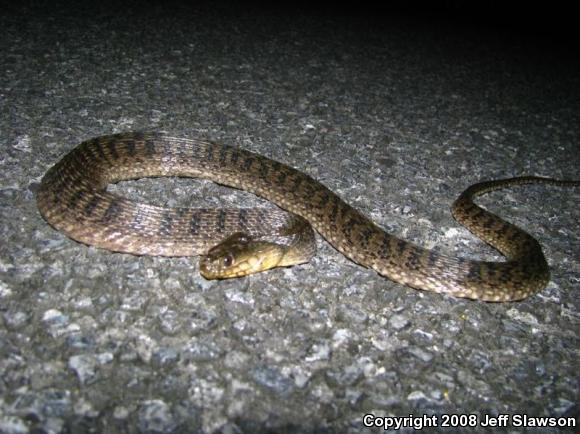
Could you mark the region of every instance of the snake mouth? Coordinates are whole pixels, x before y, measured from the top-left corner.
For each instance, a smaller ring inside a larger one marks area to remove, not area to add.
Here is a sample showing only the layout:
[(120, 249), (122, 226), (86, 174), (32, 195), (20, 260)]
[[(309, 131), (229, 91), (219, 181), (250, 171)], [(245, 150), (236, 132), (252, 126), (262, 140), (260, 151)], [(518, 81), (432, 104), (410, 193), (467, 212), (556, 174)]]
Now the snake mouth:
[(236, 246), (228, 245), (219, 245), (219, 251), (213, 251), (207, 255), (201, 257), (199, 267), (200, 273), (206, 280), (225, 279), (241, 277), (269, 270), (279, 266), (283, 253), (278, 245), (270, 243), (256, 242), (247, 244), (241, 249)]
[(207, 280), (219, 280), (240, 277), (251, 273), (244, 273), (235, 269), (230, 265), (225, 265), (231, 262), (231, 256), (227, 256), (222, 258), (213, 258), (209, 256), (203, 256), (200, 258), (199, 269), (200, 275)]
[(287, 252), (287, 247), (274, 243), (257, 240), (252, 239), (249, 235), (242, 233), (236, 233), (228, 237), (208, 251), (206, 255), (201, 256), (199, 268), (201, 276), (209, 280), (235, 278), (266, 271), (279, 266), (284, 266), (281, 262)]

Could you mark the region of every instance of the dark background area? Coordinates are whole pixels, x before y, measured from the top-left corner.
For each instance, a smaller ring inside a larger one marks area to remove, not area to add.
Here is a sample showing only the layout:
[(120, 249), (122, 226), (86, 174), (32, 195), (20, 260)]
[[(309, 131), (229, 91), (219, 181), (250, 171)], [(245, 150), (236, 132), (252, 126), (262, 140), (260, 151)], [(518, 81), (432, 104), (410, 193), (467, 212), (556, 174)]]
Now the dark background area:
[(335, 2), (298, 0), (290, 2), (217, 0), (211, 1), (168, 0), (163, 2), (152, 0), (133, 0), (96, 2), (60, 0), (49, 2), (21, 2), (9, 0), (2, 3), (4, 12), (16, 17), (20, 12), (26, 13), (30, 4), (36, 13), (50, 15), (54, 9), (67, 10), (72, 14), (83, 14), (94, 15), (94, 19), (123, 16), (127, 20), (138, 19), (140, 14), (152, 15), (177, 16), (203, 10), (222, 16), (250, 15), (284, 17), (288, 19), (299, 16), (317, 17), (321, 19), (339, 19), (353, 24), (358, 22), (362, 26), (360, 30), (366, 33), (381, 33), (391, 23), (405, 23), (416, 31), (436, 31), (459, 35), (477, 35), (487, 38), (499, 38), (500, 42), (508, 44), (518, 43), (546, 55), (560, 54), (575, 62), (579, 51), (575, 36), (578, 23), (577, 11), (572, 2), (556, 1), (545, 2), (509, 1), (490, 0), (485, 1), (437, 0), (428, 1), (416, 0)]

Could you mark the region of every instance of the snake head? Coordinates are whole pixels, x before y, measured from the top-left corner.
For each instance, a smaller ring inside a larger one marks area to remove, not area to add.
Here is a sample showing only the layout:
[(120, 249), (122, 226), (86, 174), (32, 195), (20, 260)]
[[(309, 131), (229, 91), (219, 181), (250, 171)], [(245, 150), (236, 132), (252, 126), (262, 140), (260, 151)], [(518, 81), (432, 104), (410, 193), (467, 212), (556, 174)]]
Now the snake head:
[(234, 233), (209, 250), (208, 253), (200, 258), (200, 273), (204, 278), (209, 280), (216, 279), (224, 279), (236, 277), (240, 277), (268, 270), (278, 266), (284, 254), (283, 248), (277, 244), (255, 240), (245, 233)]

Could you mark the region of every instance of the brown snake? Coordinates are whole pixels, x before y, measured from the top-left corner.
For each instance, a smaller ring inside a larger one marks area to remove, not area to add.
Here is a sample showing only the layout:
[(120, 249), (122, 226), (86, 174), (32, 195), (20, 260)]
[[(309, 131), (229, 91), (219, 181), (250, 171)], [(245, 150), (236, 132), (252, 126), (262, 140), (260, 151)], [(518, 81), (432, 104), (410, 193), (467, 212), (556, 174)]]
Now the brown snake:
[(471, 186), (453, 204), (453, 217), (508, 258), (506, 262), (475, 261), (446, 255), (417, 246), (387, 233), (320, 183), (298, 170), (245, 150), (195, 139), (174, 138), (160, 133), (123, 133), (93, 139), (81, 143), (46, 173), (37, 194), (38, 207), (44, 218), (54, 227), (77, 241), (114, 251), (148, 255), (183, 256), (204, 255), (225, 238), (240, 232), (253, 235), (267, 225), (283, 227), (298, 217), (280, 211), (216, 209), (165, 208), (134, 202), (106, 191), (106, 184), (145, 177), (171, 176), (205, 178), (221, 184), (245, 190), (265, 198), (291, 213), (301, 216), (338, 250), (353, 261), (395, 281), (415, 288), (486, 301), (507, 301), (523, 299), (543, 289), (549, 280), (549, 270), (539, 242), (524, 231), (474, 204), (473, 197), (515, 184), (546, 183), (564, 186), (579, 186), (580, 181), (564, 181), (531, 176), (484, 182)]

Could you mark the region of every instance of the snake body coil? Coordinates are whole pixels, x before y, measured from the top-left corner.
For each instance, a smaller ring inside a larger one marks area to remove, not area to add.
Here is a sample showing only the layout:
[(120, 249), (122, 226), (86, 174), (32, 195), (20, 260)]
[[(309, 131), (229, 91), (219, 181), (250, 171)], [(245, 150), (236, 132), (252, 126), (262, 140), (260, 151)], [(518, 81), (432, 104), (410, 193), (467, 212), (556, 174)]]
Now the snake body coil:
[(172, 176), (204, 178), (221, 184), (252, 192), (305, 219), (334, 247), (356, 263), (373, 269), (392, 280), (415, 288), (486, 301), (505, 301), (522, 299), (543, 289), (549, 280), (549, 270), (539, 243), (529, 234), (474, 204), (473, 198), (483, 193), (512, 185), (537, 182), (568, 186), (580, 185), (579, 181), (561, 181), (537, 177), (525, 177), (485, 182), (471, 186), (458, 198), (453, 207), (453, 215), (461, 223), (508, 258), (506, 262), (473, 261), (449, 256), (425, 249), (386, 233), (368, 218), (350, 206), (322, 184), (298, 170), (245, 150), (195, 139), (174, 138), (158, 133), (125, 133), (100, 137), (81, 143), (45, 174), (36, 197), (40, 212), (51, 225), (77, 241), (114, 251), (148, 255), (185, 256), (205, 254), (220, 240), (234, 233), (260, 233), (267, 224), (280, 229), (297, 216), (279, 211), (214, 209), (165, 208), (134, 202), (107, 192), (106, 184), (145, 177)]

